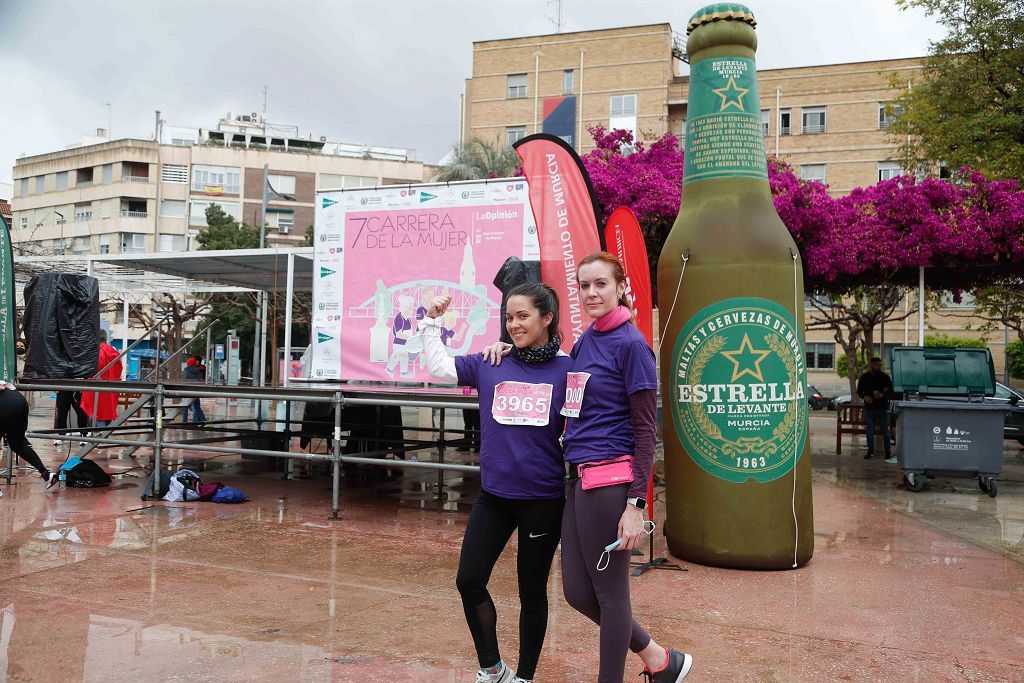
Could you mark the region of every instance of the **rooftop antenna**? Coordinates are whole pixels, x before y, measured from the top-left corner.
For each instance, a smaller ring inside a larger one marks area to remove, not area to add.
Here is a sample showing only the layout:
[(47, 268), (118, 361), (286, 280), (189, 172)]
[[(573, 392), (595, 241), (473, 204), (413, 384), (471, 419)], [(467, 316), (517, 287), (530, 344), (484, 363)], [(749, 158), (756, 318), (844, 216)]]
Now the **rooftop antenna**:
[(268, 92), (268, 88), (265, 84), (262, 89), (263, 97), (262, 124), (263, 125), (264, 135), (266, 135), (267, 113)]
[(555, 17), (547, 17), (555, 26), (555, 34), (561, 34), (564, 28), (565, 23), (563, 9), (563, 0), (548, 0), (548, 6), (550, 7), (551, 3), (555, 5)]
[(108, 141), (112, 139), (112, 102), (106, 102), (102, 104), (108, 109), (108, 118), (107, 137)]

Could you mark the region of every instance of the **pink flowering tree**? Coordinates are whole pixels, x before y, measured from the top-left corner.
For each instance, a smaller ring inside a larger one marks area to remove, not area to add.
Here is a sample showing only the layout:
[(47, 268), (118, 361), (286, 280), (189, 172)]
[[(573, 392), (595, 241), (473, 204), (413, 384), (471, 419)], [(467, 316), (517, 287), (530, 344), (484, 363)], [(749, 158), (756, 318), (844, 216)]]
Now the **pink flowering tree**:
[[(985, 308), (993, 319), (1020, 311), (1024, 268), (1024, 192), (1015, 180), (994, 181), (963, 168), (951, 180), (925, 179), (904, 176), (855, 190), (845, 197), (832, 197), (823, 184), (801, 180), (787, 164), (769, 157), (769, 179), (775, 207), (801, 251), (810, 306), (808, 329), (828, 329), (851, 360), (871, 354), (876, 329), (882, 321), (900, 320), (916, 311), (894, 313), (917, 280), (918, 267), (925, 266), (930, 288), (993, 293)], [(679, 210), (684, 153), (675, 135), (667, 134), (654, 141), (637, 141), (629, 131), (590, 128), (597, 147), (583, 158), (606, 218), (617, 206), (628, 206), (638, 215), (646, 240), (653, 273), (665, 238)], [(849, 380), (854, 385), (859, 364), (847, 362)], [(1011, 327), (1022, 328), (1018, 317)]]

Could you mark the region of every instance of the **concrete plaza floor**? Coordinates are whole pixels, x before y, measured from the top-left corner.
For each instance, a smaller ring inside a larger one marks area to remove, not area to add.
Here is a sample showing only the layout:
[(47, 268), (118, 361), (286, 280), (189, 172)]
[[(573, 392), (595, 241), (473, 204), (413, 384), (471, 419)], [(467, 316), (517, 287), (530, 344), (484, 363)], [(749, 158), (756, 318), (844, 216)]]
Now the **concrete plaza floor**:
[[(0, 681), (471, 681), (477, 664), (454, 584), (460, 541), (478, 482), (449, 476), (449, 497), (440, 502), (431, 491), (437, 475), (411, 472), (391, 480), (345, 480), (342, 521), (329, 521), (330, 486), (327, 477), (284, 481), (274, 472), (241, 473), (256, 463), (220, 458), (209, 462), (203, 478), (236, 485), (252, 498), (240, 506), (142, 502), (140, 478), (117, 478), (109, 489), (42, 492), (36, 475), (22, 471), (0, 499)], [(790, 572), (745, 572), (678, 563), (687, 571), (653, 571), (631, 581), (635, 614), (658, 641), (693, 653), (696, 662), (688, 681), (1024, 681), (1024, 451), (1007, 441), (998, 498), (988, 498), (969, 480), (937, 480), (922, 494), (903, 490), (895, 466), (864, 459), (848, 439), (843, 456), (834, 456), (834, 414), (819, 414), (812, 420), (816, 551), (807, 567)], [(550, 585), (550, 623), (537, 681), (592, 681), (598, 630), (563, 602), (557, 560)], [(514, 664), (517, 647), (517, 606), (514, 555), (510, 546), (491, 579), (504, 655)], [(97, 460), (113, 473), (127, 467), (127, 460)], [(46, 461), (58, 462), (56, 450), (35, 440)], [(629, 661), (627, 680), (637, 680), (640, 664)], [(657, 553), (666, 552), (659, 535)]]

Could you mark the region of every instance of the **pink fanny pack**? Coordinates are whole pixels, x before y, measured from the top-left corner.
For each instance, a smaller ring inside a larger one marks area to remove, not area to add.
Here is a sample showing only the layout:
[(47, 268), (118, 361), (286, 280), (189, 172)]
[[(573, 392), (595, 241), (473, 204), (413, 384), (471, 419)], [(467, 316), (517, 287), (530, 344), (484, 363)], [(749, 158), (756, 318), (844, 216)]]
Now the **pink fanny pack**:
[(632, 454), (608, 460), (584, 463), (577, 466), (577, 470), (584, 490), (627, 483), (631, 483), (634, 479)]

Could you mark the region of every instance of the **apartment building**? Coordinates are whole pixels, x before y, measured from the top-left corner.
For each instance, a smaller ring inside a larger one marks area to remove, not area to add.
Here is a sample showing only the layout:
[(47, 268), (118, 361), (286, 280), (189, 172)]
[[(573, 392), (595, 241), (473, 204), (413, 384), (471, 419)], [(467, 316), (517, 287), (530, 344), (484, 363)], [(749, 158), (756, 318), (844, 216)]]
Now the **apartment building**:
[[(474, 42), (472, 76), (465, 81), (461, 133), (463, 141), (476, 137), (508, 144), (535, 132), (548, 132), (562, 137), (583, 154), (594, 148), (587, 127), (626, 128), (644, 137), (656, 138), (671, 130), (684, 142), (689, 80), (685, 54), (685, 37), (665, 23), (649, 25)], [(888, 103), (908, 84), (922, 67), (918, 58), (765, 70), (758, 72), (766, 148), (795, 167), (806, 178), (825, 182), (836, 195), (903, 173), (895, 158), (897, 144), (888, 131), (893, 113)]]
[(269, 166), (269, 183), (273, 190), (267, 208), (267, 239), (270, 244), (297, 245), (304, 239), (307, 227), (313, 223), (315, 190), (423, 182), (425, 167), (409, 150), (331, 141), (325, 137), (301, 136), (296, 127), (266, 123), (259, 114), (229, 114), (213, 129), (161, 126), (160, 141), (132, 139), (108, 140), (102, 128), (82, 146), (18, 159), (13, 169), (12, 238), (19, 252), (31, 254), (92, 254), (195, 250), (195, 236), (205, 225), (205, 209), (213, 203), (240, 221), (257, 226), (260, 222), (264, 166)]

